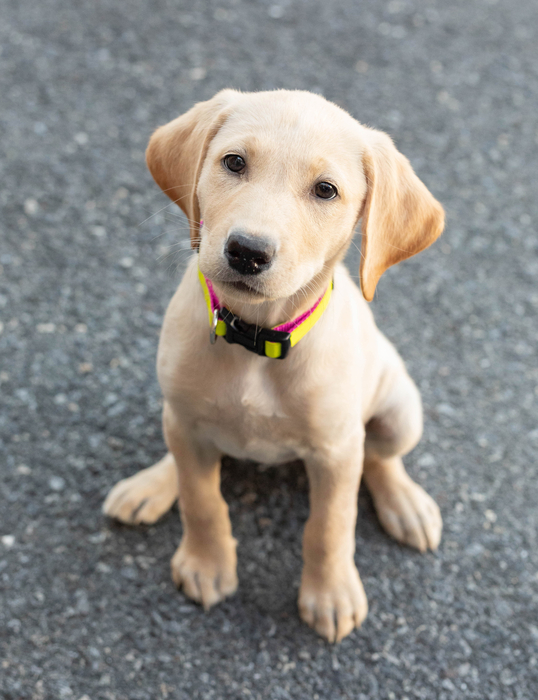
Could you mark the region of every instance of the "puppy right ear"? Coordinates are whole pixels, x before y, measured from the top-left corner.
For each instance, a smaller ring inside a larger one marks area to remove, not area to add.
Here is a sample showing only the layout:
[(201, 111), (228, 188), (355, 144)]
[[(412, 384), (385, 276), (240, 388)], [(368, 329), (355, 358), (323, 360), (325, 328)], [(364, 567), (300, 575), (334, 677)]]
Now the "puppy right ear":
[(198, 249), (200, 234), (200, 209), (196, 192), (199, 179), (209, 145), (229, 114), (229, 106), (240, 96), (239, 92), (227, 89), (218, 93), (210, 100), (197, 104), (186, 113), (167, 124), (157, 129), (151, 137), (146, 153), (146, 163), (154, 179), (166, 195), (182, 209), (189, 221), (192, 248)]

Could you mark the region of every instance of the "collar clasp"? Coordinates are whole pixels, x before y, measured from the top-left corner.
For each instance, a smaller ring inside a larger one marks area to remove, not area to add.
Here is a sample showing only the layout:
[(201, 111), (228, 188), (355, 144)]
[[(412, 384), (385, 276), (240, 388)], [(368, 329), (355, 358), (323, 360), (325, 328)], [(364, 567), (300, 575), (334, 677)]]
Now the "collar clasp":
[(216, 343), (217, 337), (217, 326), (219, 319), (219, 310), (215, 309), (213, 312), (211, 325), (210, 330), (210, 342), (212, 345)]

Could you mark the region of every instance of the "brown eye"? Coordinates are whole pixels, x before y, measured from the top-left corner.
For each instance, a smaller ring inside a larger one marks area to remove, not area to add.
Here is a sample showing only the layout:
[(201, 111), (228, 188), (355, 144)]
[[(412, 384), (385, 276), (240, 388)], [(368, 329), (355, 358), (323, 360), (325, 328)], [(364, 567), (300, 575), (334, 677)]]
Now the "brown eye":
[(240, 156), (236, 154), (228, 154), (223, 159), (223, 163), (225, 167), (229, 170), (234, 173), (241, 173), (245, 169), (246, 163), (244, 159)]
[(314, 190), (316, 197), (323, 199), (328, 200), (334, 199), (338, 194), (337, 190), (335, 186), (327, 182), (321, 182), (316, 184)]

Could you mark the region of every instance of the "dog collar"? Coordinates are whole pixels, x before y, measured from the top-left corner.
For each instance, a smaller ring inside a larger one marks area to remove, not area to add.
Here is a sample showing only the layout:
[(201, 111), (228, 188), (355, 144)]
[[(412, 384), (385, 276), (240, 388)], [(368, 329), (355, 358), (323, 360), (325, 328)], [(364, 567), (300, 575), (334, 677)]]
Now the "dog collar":
[(218, 336), (222, 336), (229, 344), (240, 344), (248, 350), (258, 355), (275, 359), (284, 359), (288, 354), (290, 349), (298, 343), (313, 327), (321, 317), (328, 305), (334, 285), (333, 280), (325, 292), (311, 308), (293, 320), (270, 329), (247, 323), (221, 305), (214, 291), (211, 281), (206, 278), (198, 268), (198, 275), (203, 291), (209, 314), (210, 332), (210, 343), (214, 344)]

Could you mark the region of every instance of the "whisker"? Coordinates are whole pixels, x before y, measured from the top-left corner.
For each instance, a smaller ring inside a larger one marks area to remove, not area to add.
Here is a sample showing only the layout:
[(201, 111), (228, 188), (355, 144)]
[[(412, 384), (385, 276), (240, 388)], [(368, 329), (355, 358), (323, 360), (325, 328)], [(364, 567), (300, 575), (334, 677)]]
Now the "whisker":
[(152, 218), (172, 205), (172, 202), (169, 202), (169, 203), (148, 217), (137, 225), (137, 226), (141, 226)]
[(198, 183), (186, 183), (182, 184), (178, 184), (168, 188), (160, 190), (164, 193), (165, 193), (173, 189), (176, 189), (180, 187), (193, 187)]
[(365, 259), (365, 258), (364, 254), (363, 254), (361, 249), (353, 239), (351, 239), (351, 243), (355, 246), (359, 253), (362, 258)]

